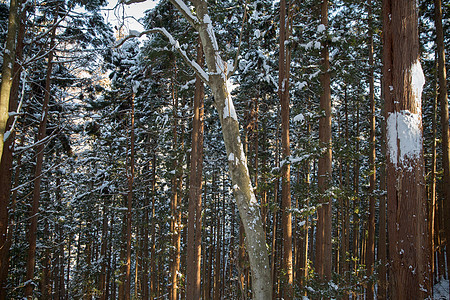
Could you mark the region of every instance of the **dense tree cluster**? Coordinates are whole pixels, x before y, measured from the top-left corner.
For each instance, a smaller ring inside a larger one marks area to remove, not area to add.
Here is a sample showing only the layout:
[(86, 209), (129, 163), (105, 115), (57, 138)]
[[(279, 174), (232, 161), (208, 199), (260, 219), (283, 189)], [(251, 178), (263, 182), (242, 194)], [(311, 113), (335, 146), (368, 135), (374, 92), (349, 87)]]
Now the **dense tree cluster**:
[[(354, 299), (424, 299), (449, 290), (446, 246), (450, 238), (450, 157), (446, 54), (450, 47), (450, 2), (446, 0), (400, 0), (246, 1), (162, 0), (144, 14), (145, 32), (137, 33), (120, 24), (114, 29), (104, 20), (106, 0), (13, 0), (0, 4), (1, 78), (0, 125), (0, 299), (302, 299), (339, 298)], [(116, 13), (122, 5), (142, 0), (117, 2)]]

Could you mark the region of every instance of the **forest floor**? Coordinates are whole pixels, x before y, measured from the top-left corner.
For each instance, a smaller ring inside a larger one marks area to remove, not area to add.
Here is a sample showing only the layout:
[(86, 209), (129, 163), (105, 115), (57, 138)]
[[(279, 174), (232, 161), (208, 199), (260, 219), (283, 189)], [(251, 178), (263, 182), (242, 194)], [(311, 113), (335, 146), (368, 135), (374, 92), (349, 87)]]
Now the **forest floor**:
[(449, 300), (449, 281), (447, 280), (441, 280), (440, 282), (434, 285), (434, 288), (433, 293), (434, 291), (433, 298), (436, 300)]

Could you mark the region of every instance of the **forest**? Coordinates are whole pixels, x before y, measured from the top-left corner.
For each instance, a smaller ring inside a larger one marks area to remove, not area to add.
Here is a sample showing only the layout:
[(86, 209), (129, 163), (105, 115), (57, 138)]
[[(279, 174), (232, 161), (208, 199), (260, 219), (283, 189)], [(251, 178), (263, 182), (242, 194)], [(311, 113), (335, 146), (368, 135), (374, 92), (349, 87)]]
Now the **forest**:
[[(0, 121), (0, 299), (258, 299), (449, 299), (449, 252), (445, 249), (450, 238), (450, 152), (446, 54), (450, 49), (450, 0), (108, 0), (0, 0), (0, 50), (1, 56)], [(125, 8), (144, 2), (149, 7), (139, 21), (144, 31), (130, 28)]]

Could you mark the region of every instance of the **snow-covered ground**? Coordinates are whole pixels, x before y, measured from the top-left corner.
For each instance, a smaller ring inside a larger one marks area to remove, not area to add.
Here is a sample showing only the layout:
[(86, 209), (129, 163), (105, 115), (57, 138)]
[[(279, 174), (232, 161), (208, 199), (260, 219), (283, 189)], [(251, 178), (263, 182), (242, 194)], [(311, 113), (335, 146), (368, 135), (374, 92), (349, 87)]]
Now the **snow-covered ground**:
[(447, 280), (441, 280), (440, 282), (435, 285), (434, 284), (433, 297), (434, 299), (443, 300), (449, 300), (449, 281)]

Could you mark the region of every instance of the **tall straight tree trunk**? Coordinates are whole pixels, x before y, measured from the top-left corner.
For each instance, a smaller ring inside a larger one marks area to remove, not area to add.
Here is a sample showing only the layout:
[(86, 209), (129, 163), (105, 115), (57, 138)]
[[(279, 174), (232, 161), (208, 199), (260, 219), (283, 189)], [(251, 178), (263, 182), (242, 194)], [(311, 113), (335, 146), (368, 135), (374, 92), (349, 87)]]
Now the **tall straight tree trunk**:
[[(318, 209), (317, 234), (316, 245), (316, 269), (321, 280), (331, 280), (332, 255), (331, 232), (331, 210), (332, 200), (330, 196), (326, 196), (327, 190), (331, 187), (332, 165), (331, 128), (331, 94), (330, 83), (328, 42), (325, 38), (322, 43), (321, 58), (322, 56), (322, 73), (320, 78), (322, 89), (320, 100), (320, 109), (324, 112), (319, 121), (319, 139), (320, 145), (324, 150), (319, 158), (318, 167), (318, 185), (319, 191), (322, 195), (320, 201), (321, 205)], [(328, 25), (328, 0), (323, 0), (321, 7), (321, 22), (326, 28)]]
[[(201, 294), (201, 279), (200, 275), (201, 267), (201, 254), (202, 218), (201, 214), (202, 210), (202, 178), (203, 156), (203, 124), (204, 109), (203, 105), (204, 99), (204, 88), (202, 80), (197, 75), (196, 80), (193, 109), (194, 116), (193, 120), (191, 160), (190, 179), (188, 210), (189, 211), (188, 226), (187, 257), (186, 282), (186, 295), (187, 299), (200, 299)], [(197, 62), (201, 67), (203, 64), (203, 53), (200, 41), (197, 50)]]
[[(9, 105), (11, 94), (11, 88), (13, 80), (13, 67), (15, 62), (16, 48), (16, 37), (19, 25), (18, 7), (19, 7), (20, 0), (10, 0), (8, 30), (6, 38), (6, 44), (3, 57), (2, 77), (0, 89), (0, 163), (2, 159), (6, 129), (9, 116)], [(0, 219), (0, 226), (6, 226), (2, 219)], [(8, 138), (7, 134), (5, 138)], [(3, 234), (3, 230), (0, 234)]]
[[(379, 211), (379, 236), (377, 248), (377, 258), (379, 262), (379, 269), (378, 276), (379, 284), (377, 292), (377, 299), (383, 300), (387, 298), (387, 242), (386, 219), (386, 198), (385, 194), (380, 196)], [(381, 128), (382, 134), (381, 145), (381, 149), (382, 157), (386, 157), (386, 131), (385, 120), (383, 119)], [(386, 191), (386, 167), (381, 167), (380, 172), (380, 190)], [(382, 97), (384, 100), (385, 91), (384, 84), (382, 81), (381, 88), (382, 93)], [(382, 107), (382, 115), (384, 115), (385, 108), (383, 104)]]
[(282, 144), (282, 158), (286, 161), (282, 167), (281, 173), (282, 181), (282, 203), (281, 207), (282, 215), (282, 230), (283, 234), (282, 271), (283, 276), (282, 283), (283, 297), (286, 299), (293, 299), (293, 275), (292, 252), (292, 224), (290, 180), (290, 165), (289, 161), (290, 151), (289, 128), (289, 112), (290, 108), (289, 103), (289, 59), (285, 45), (287, 38), (287, 29), (288, 25), (286, 21), (286, 0), (280, 0), (280, 39), (279, 43), (280, 47), (279, 56), (279, 85), (278, 90), (281, 106), (281, 124), (282, 132), (281, 136)]
[(392, 278), (390, 279), (392, 299), (424, 299), (430, 296), (432, 292), (430, 267), (430, 246), (428, 237), (427, 218), (427, 204), (425, 194), (424, 165), (422, 139), (422, 102), (421, 98), (422, 90), (425, 81), (419, 58), (418, 15), (415, 1), (401, 0), (383, 0), (383, 30), (384, 34), (383, 55), (383, 78), (386, 89), (385, 96), (387, 148), (387, 190), (388, 214), (389, 252)]
[[(443, 184), (442, 186), (444, 202), (444, 229), (448, 246), (450, 244), (450, 143), (449, 120), (448, 95), (446, 73), (444, 38), (444, 33), (442, 23), (442, 5), (441, 0), (434, 0), (435, 8), (436, 43), (437, 44), (438, 64), (439, 92), (440, 111), (442, 131), (442, 162), (444, 174), (443, 175)], [(447, 268), (450, 264), (450, 247), (447, 246)]]
[(106, 280), (107, 256), (106, 258), (107, 247), (108, 241), (107, 243), (108, 224), (107, 201), (106, 195), (103, 204), (103, 213), (101, 243), (101, 272), (99, 278), (99, 284), (100, 300), (107, 300), (106, 290), (106, 286), (108, 283)]
[[(56, 32), (56, 25), (57, 19), (55, 16), (54, 25), (52, 30), (49, 48), (45, 86), (41, 120), (39, 126), (37, 140), (38, 144), (36, 147), (36, 161), (34, 179), (34, 186), (33, 190), (31, 208), (28, 232), (28, 240), (29, 246), (26, 267), (26, 276), (25, 280), (27, 283), (25, 286), (25, 297), (28, 298), (32, 297), (33, 291), (33, 283), (36, 254), (36, 241), (40, 192), (45, 144), (43, 141), (46, 136), (46, 132), (50, 97), (51, 81), (51, 75), (52, 71)], [(59, 12), (59, 7), (55, 7), (55, 11)]]
[[(172, 216), (170, 225), (171, 239), (170, 272), (169, 295), (170, 300), (178, 300), (178, 276), (180, 257), (179, 239), (181, 232), (181, 227), (179, 227), (180, 210), (179, 203), (181, 198), (179, 194), (180, 193), (179, 184), (180, 179), (178, 173), (178, 161), (177, 157), (174, 157), (173, 166), (175, 173), (171, 181), (172, 188), (171, 193), (171, 210)], [(177, 151), (179, 146), (178, 137), (178, 97), (175, 86), (177, 67), (175, 63), (171, 81), (171, 87), (173, 111), (172, 142), (172, 150), (174, 156), (178, 155)]]
[[(375, 104), (374, 81), (374, 65), (372, 17), (372, 1), (369, 0), (368, 7), (368, 15), (369, 17), (368, 22), (369, 30), (368, 34), (369, 40), (368, 42), (369, 46), (369, 100), (370, 112), (369, 116), (370, 126), (369, 151), (369, 207), (368, 228), (368, 232), (366, 254), (366, 258), (365, 262), (368, 276), (372, 275), (374, 270), (373, 267), (375, 256), (375, 198), (374, 194), (376, 187), (376, 155), (375, 132), (376, 128), (375, 115)], [(374, 290), (373, 285), (370, 280), (366, 292), (366, 298), (372, 300), (374, 297)]]
[[(0, 299), (6, 299), (6, 291), (5, 286), (8, 274), (9, 260), (9, 252), (12, 241), (13, 232), (8, 223), (11, 223), (9, 215), (11, 213), (9, 200), (11, 195), (13, 158), (14, 146), (15, 132), (12, 132), (7, 140), (5, 141), (0, 164)], [(22, 70), (22, 66), (15, 62), (13, 72), (14, 76), (10, 92), (9, 111), (16, 111), (18, 103), (20, 80)], [(15, 56), (19, 62), (23, 56), (23, 43), (25, 32), (25, 26), (24, 21), (26, 13), (24, 8), (20, 17), (20, 22), (17, 37), (17, 44)], [(13, 122), (12, 118), (9, 118), (5, 130), (9, 130)], [(17, 175), (21, 172), (16, 172), (16, 177)]]
[(134, 126), (134, 101), (135, 93), (133, 92), (131, 99), (131, 117), (130, 140), (130, 151), (128, 181), (127, 204), (127, 214), (126, 221), (127, 219), (126, 238), (126, 266), (125, 289), (125, 300), (129, 300), (131, 297), (131, 250), (132, 228), (132, 212), (133, 192), (134, 170), (134, 145), (135, 141)]
[[(436, 220), (437, 216), (436, 211), (437, 213), (436, 190), (436, 169), (437, 155), (436, 151), (437, 145), (436, 137), (437, 133), (437, 113), (438, 95), (438, 91), (437, 72), (435, 73), (436, 81), (436, 85), (435, 94), (433, 98), (432, 128), (431, 159), (431, 163), (429, 183), (429, 200), (430, 202), (428, 220), (429, 218), (429, 233), (431, 253), (431, 272), (433, 275), (433, 284), (437, 278), (435, 270), (435, 265), (436, 243), (437, 237), (435, 229), (438, 228)], [(437, 71), (437, 60), (435, 63)]]
[(156, 206), (155, 208), (156, 202), (156, 162), (157, 164), (156, 157), (156, 151), (153, 151), (152, 164), (152, 206), (151, 240), (150, 259), (150, 298), (152, 299), (156, 296), (158, 288), (157, 276), (156, 255)]

